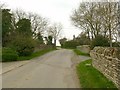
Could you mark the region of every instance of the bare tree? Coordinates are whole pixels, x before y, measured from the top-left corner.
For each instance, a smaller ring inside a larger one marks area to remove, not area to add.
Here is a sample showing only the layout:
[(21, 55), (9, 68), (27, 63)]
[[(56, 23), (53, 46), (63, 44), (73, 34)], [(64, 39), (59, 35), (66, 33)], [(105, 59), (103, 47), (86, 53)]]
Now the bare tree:
[(5, 6), (6, 5), (0, 2), (0, 9), (4, 8)]
[(36, 39), (38, 35), (39, 33), (39, 35), (43, 35), (46, 29), (48, 24), (48, 20), (45, 18), (44, 18), (37, 14), (29, 12), (25, 12), (22, 10), (18, 9), (15, 11), (13, 11), (13, 14), (14, 16), (12, 20), (14, 28), (16, 29), (17, 28), (15, 24), (21, 19), (25, 18), (30, 20), (31, 24), (32, 31), (33, 33), (33, 37)]
[(56, 46), (56, 41), (59, 37), (61, 33), (62, 28), (62, 24), (58, 23), (59, 24), (55, 23), (54, 22), (53, 26), (50, 26), (48, 30), (48, 34), (53, 37), (54, 41), (54, 45)]
[(84, 29), (86, 33), (87, 32), (89, 39), (90, 37), (90, 32), (91, 34), (92, 39), (96, 37), (96, 36), (99, 32), (99, 30), (98, 30), (100, 27), (100, 23), (99, 19), (101, 19), (96, 17), (97, 12), (93, 11), (96, 9), (97, 5), (95, 3), (91, 3), (87, 2), (88, 3), (82, 3), (79, 7), (79, 8), (74, 11), (72, 16), (71, 17), (72, 20), (75, 25), (76, 26), (83, 29), (83, 31)]
[[(116, 36), (117, 32), (118, 23), (117, 25), (118, 21), (118, 16), (117, 18), (118, 10), (118, 3), (116, 2), (106, 2), (108, 3), (104, 3), (103, 6), (104, 6), (103, 11), (104, 15), (103, 13), (103, 18), (100, 20), (104, 21), (106, 21), (102, 24), (106, 26), (105, 27), (104, 29), (106, 29), (108, 31), (107, 34), (109, 38), (110, 43), (110, 47), (112, 47), (112, 40), (115, 38), (112, 36)], [(116, 39), (118, 38), (116, 37), (115, 37)]]
[(20, 19), (27, 18), (27, 13), (20, 9), (16, 9), (18, 10), (12, 11), (13, 18), (12, 16), (12, 24), (14, 28), (15, 31), (17, 29), (16, 24)]
[(13, 11), (14, 16), (16, 19), (17, 20), (24, 19), (22, 18), (27, 18), (27, 13), (24, 11), (20, 9), (15, 10), (17, 11)]
[(83, 29), (86, 33), (87, 32), (89, 38), (93, 38), (92, 39), (99, 35), (103, 35), (104, 37), (108, 37), (110, 42), (110, 46), (112, 47), (112, 41), (114, 38), (116, 36), (112, 34), (117, 34), (118, 20), (117, 16), (118, 14), (118, 3), (116, 2), (83, 2), (85, 3), (81, 3), (78, 9), (74, 10), (73, 15), (72, 14), (71, 19), (74, 25), (78, 27)]
[(118, 33), (117, 38), (119, 43), (120, 41), (120, 0), (118, 3), (118, 9), (117, 14), (118, 12), (117, 16), (118, 20), (117, 27), (118, 25), (117, 30)]
[(35, 39), (38, 33), (42, 35), (44, 34), (47, 27), (49, 23), (49, 21), (45, 18), (44, 18), (37, 14), (29, 13), (28, 14), (28, 18), (30, 19), (33, 32)]

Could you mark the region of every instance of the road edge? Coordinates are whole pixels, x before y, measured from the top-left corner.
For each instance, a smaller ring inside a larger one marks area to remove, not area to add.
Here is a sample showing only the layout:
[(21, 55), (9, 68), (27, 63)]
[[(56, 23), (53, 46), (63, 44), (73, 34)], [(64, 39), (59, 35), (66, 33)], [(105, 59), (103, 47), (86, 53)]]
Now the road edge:
[(79, 76), (78, 78), (76, 67), (79, 63), (78, 60), (79, 62), (78, 58), (79, 59), (77, 55), (73, 52), (73, 55), (71, 59), (72, 65), (73, 66), (71, 66), (73, 70), (72, 69), (73, 73), (73, 76), (75, 77), (73, 77), (75, 81), (75, 84), (77, 88), (81, 88), (80, 81), (79, 80)]
[(17, 68), (21, 67), (30, 62), (31, 61), (20, 61), (18, 62), (23, 62), (17, 65), (11, 66), (10, 66), (6, 68), (5, 68), (4, 72), (3, 69), (2, 67), (2, 72), (0, 74), (1, 75), (9, 72)]

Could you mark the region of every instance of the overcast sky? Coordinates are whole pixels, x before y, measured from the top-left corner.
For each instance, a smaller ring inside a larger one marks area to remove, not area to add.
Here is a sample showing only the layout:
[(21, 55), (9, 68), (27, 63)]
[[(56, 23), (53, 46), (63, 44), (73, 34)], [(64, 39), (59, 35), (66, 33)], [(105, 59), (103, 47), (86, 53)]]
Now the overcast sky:
[(68, 39), (72, 39), (73, 38), (73, 34), (74, 35), (78, 36), (76, 35), (80, 34), (81, 31), (77, 28), (73, 26), (70, 19), (70, 15), (71, 15), (73, 10), (78, 7), (81, 0), (0, 0), (3, 3), (5, 3), (7, 7), (13, 9), (11, 10), (16, 9), (21, 9), (28, 12), (34, 12), (39, 14), (44, 17), (49, 18), (49, 21), (50, 19), (51, 23), (58, 22), (62, 23), (63, 27), (63, 35), (61, 36), (68, 38)]

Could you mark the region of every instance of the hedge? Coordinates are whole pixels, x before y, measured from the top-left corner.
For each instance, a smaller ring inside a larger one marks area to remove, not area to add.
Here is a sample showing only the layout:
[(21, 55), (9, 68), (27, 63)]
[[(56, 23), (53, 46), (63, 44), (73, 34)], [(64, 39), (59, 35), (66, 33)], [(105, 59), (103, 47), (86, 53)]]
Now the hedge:
[(2, 62), (15, 61), (16, 61), (18, 57), (17, 52), (13, 50), (10, 48), (5, 47), (3, 48), (2, 49)]

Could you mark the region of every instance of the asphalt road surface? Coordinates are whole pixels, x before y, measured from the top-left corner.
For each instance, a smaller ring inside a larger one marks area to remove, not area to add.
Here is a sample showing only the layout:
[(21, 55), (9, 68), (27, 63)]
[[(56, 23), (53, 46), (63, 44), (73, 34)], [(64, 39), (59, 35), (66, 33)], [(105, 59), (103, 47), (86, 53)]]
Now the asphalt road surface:
[(74, 55), (73, 51), (72, 50), (68, 50), (62, 49), (61, 50), (57, 50), (44, 55), (40, 57), (36, 58), (32, 60), (28, 63), (22, 66), (4, 74), (3, 73), (2, 80), (2, 87), (5, 88), (79, 88), (79, 82), (77, 80), (76, 76), (75, 71), (72, 66), (73, 66), (72, 60), (71, 59)]

